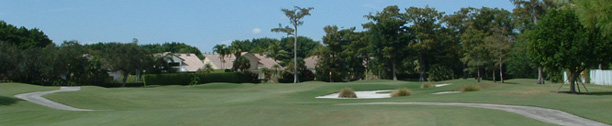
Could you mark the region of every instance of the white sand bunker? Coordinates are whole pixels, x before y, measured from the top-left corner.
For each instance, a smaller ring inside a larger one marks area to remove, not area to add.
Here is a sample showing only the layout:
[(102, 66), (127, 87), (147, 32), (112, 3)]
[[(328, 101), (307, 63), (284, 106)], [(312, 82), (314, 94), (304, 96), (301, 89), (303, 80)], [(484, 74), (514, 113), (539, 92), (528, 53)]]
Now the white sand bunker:
[(366, 99), (385, 98), (389, 98), (391, 97), (389, 92), (394, 91), (392, 90), (376, 90), (372, 91), (355, 91), (357, 98), (339, 98), (339, 93), (335, 93), (327, 95), (315, 97), (315, 98), (319, 98), (336, 99)]
[(450, 83), (446, 84), (435, 84), (434, 87), (439, 87), (446, 86), (450, 85)]

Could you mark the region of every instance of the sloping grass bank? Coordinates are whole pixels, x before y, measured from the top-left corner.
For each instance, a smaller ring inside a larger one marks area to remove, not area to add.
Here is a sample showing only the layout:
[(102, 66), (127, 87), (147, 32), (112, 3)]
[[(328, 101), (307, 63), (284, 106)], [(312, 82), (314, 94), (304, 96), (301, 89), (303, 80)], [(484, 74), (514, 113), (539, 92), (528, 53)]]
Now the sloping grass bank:
[[(75, 112), (56, 110), (19, 100), (11, 104), (0, 104), (0, 124), (7, 125), (551, 125), (536, 120), (507, 112), (477, 108), (415, 105), (413, 106), (399, 105), (336, 106), (340, 103), (377, 102), (391, 101), (398, 102), (411, 102), (420, 101), (486, 103), (536, 106), (561, 110), (596, 121), (612, 124), (612, 114), (605, 112), (612, 111), (612, 92), (612, 87), (588, 85), (590, 92), (603, 92), (596, 95), (576, 95), (555, 93), (558, 84), (536, 85), (534, 79), (510, 80), (505, 84), (484, 81), (477, 85), (483, 88), (479, 91), (453, 94), (435, 95), (430, 93), (443, 91), (458, 90), (464, 85), (476, 84), (476, 80), (455, 80), (435, 83), (453, 83), (447, 86), (432, 88), (420, 88), (422, 83), (398, 81), (361, 81), (346, 83), (309, 82), (297, 84), (247, 84), (213, 83), (191, 86), (154, 86), (134, 88), (104, 88), (87, 85), (77, 92), (64, 92), (43, 96), (49, 99), (79, 108), (102, 110), (91, 112)], [(333, 93), (348, 87), (357, 91), (406, 88), (412, 90), (411, 96), (382, 99), (317, 99), (313, 97)], [(11, 98), (15, 94), (33, 91), (58, 89), (54, 87), (43, 87), (24, 84), (2, 83), (0, 87), (0, 98)]]

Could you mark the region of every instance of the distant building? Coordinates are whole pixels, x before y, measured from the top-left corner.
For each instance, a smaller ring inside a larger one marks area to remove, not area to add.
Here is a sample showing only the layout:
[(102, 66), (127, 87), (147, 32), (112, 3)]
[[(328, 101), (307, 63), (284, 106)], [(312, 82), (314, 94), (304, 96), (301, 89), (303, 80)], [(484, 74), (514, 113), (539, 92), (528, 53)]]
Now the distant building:
[[(167, 56), (169, 57), (167, 61), (169, 65), (173, 68), (177, 70), (177, 72), (181, 72), (186, 73), (195, 72), (199, 69), (203, 69), (204, 65), (200, 59), (193, 53), (177, 53), (163, 52), (165, 53), (161, 53), (153, 54), (154, 57), (158, 57)], [(108, 72), (109, 76), (114, 80), (120, 82), (122, 81), (120, 80), (123, 76), (120, 71), (111, 71), (113, 72)]]
[[(258, 72), (262, 69), (264, 68), (273, 69), (284, 70), (278, 63), (278, 62), (273, 59), (268, 57), (265, 54), (244, 52), (240, 55), (245, 57), (250, 61), (251, 67), (247, 70), (254, 72)], [(223, 57), (222, 57), (218, 54), (205, 54), (204, 56), (206, 57), (203, 62), (205, 64), (209, 64), (211, 65), (213, 69), (231, 69), (233, 65), (233, 63), (236, 58), (234, 55), (227, 55)], [(279, 66), (276, 69), (275, 66)]]
[(304, 59), (305, 65), (307, 69), (313, 72), (316, 72), (316, 66), (318, 62), (319, 57), (317, 56), (311, 56), (309, 57), (308, 57)]
[(154, 56), (168, 56), (170, 57), (168, 61), (169, 64), (172, 68), (177, 69), (177, 72), (195, 72), (200, 69), (204, 69), (204, 63), (193, 53), (172, 53), (166, 52), (164, 53), (158, 54), (154, 54)]

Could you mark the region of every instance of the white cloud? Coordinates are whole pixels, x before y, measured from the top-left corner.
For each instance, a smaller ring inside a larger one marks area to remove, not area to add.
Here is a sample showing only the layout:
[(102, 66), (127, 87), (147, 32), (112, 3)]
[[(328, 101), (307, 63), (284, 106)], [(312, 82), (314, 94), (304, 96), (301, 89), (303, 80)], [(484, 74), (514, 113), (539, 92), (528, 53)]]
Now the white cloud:
[(232, 40), (226, 40), (224, 41), (223, 41), (219, 44), (230, 45), (231, 45)]
[(255, 34), (261, 33), (261, 29), (259, 28), (254, 28), (253, 30), (252, 28), (252, 33)]

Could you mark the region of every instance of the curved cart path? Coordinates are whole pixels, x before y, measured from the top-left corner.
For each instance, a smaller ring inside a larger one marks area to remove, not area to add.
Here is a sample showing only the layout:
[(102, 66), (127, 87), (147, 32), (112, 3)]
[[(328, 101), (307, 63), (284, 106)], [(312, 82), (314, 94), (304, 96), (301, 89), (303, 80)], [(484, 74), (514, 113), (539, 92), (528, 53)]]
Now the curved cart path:
[(580, 117), (561, 111), (552, 109), (536, 107), (526, 106), (505, 105), (495, 104), (489, 104), (467, 103), (453, 103), (431, 102), (372, 102), (370, 103), (357, 103), (337, 104), (340, 105), (428, 105), (449, 106), (453, 106), (472, 107), (489, 109), (500, 110), (518, 114), (541, 121), (545, 122), (559, 125), (578, 126), (610, 126), (610, 125), (598, 122)]
[(15, 97), (34, 103), (53, 108), (62, 110), (75, 111), (92, 111), (94, 110), (76, 108), (59, 103), (52, 101), (42, 97), (40, 96), (52, 93), (70, 91), (78, 91), (82, 88), (78, 87), (62, 87), (58, 90), (48, 91), (43, 91), (27, 93), (19, 94), (15, 95)]

